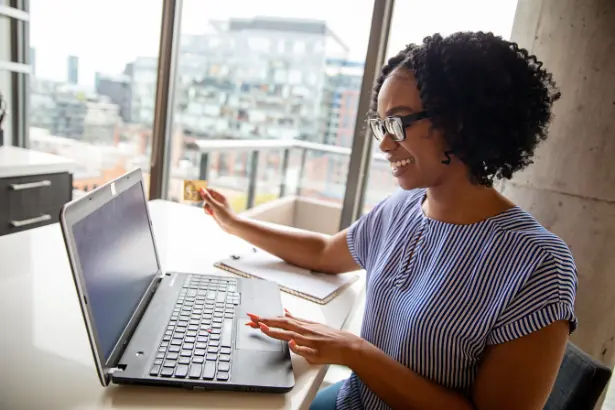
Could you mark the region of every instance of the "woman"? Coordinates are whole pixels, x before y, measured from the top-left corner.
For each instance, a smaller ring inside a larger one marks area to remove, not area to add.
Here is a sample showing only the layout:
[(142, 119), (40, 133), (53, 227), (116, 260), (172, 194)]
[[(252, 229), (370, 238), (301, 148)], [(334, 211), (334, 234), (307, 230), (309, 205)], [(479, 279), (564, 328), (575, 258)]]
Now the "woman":
[(575, 264), (565, 243), (491, 187), (496, 179), (508, 178), (529, 164), (538, 143), (546, 138), (552, 103), (560, 97), (551, 76), (542, 67), (542, 63), (512, 42), (481, 32), (427, 37), (421, 45), (409, 45), (384, 66), (375, 88), (372, 118), (367, 120), (402, 190), (393, 194), (348, 229), (330, 237), (309, 233), (287, 232), (235, 216), (223, 196), (212, 190), (204, 193), (205, 209), (225, 230), (296, 265), (333, 274), (363, 269), (367, 271), (367, 301), (361, 337), (293, 317), (267, 318), (251, 315), (248, 324), (273, 338), (288, 341), (291, 350), (311, 362), (347, 365), (353, 372), (349, 379), (320, 392), (311, 409), (415, 409), (542, 410), (553, 384), (571, 331), (577, 326), (573, 308), (577, 280)]

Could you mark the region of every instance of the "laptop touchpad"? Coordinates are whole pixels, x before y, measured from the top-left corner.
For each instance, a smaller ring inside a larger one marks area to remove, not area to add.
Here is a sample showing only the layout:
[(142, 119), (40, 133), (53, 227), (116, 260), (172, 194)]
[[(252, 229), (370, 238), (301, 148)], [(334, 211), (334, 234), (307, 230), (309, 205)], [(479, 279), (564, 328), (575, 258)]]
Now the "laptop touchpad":
[(268, 351), (275, 352), (282, 351), (282, 342), (278, 340), (270, 338), (270, 337), (264, 334), (258, 329), (253, 329), (250, 327), (246, 326), (244, 321), (239, 320), (235, 322), (237, 327), (236, 349), (241, 350), (264, 351)]

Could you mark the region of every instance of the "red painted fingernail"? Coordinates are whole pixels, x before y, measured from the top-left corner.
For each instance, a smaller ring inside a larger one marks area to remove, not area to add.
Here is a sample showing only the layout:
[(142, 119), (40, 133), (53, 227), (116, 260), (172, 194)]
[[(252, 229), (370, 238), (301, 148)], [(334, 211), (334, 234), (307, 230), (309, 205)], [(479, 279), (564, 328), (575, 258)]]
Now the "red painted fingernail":
[(256, 323), (252, 322), (249, 322), (245, 323), (245, 325), (250, 327), (255, 328), (258, 326)]
[(260, 323), (258, 324), (261, 330), (264, 331), (269, 331), (269, 327), (266, 325), (262, 323)]
[(296, 346), (296, 342), (292, 339), (290, 339), (289, 342), (289, 344), (293, 346), (293, 347)]
[(252, 319), (252, 320), (256, 322), (259, 321), (259, 317), (256, 315), (249, 313), (246, 314)]
[(284, 309), (285, 313), (290, 314), (290, 313), (285, 307)]

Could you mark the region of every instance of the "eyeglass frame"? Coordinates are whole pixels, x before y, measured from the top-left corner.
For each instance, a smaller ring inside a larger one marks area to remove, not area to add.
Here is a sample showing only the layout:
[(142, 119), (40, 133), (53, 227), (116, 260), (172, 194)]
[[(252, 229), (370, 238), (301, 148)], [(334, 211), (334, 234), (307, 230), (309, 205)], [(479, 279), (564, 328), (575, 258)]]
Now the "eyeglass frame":
[[(431, 117), (430, 113), (425, 110), (420, 112), (401, 116), (389, 116), (384, 119), (374, 118), (370, 118), (367, 120), (372, 134), (377, 141), (382, 141), (386, 134), (390, 134), (392, 141), (399, 142), (406, 140), (406, 135), (405, 130), (414, 123)], [(396, 121), (400, 127), (400, 132), (403, 137), (398, 136), (393, 128), (388, 126), (392, 121)], [(374, 128), (375, 126), (379, 127), (380, 132), (382, 132), (382, 137), (379, 137)]]

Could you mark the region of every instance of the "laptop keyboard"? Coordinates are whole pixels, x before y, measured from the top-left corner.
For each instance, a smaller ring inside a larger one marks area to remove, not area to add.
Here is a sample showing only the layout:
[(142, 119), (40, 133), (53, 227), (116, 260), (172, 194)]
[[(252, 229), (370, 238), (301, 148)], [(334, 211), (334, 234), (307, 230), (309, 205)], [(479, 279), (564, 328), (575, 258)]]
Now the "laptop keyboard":
[(232, 354), (232, 333), (235, 310), (240, 303), (241, 296), (237, 291), (237, 281), (233, 279), (196, 275), (190, 275), (186, 280), (181, 290), (149, 373), (150, 376), (206, 380), (228, 381), (230, 377)]

